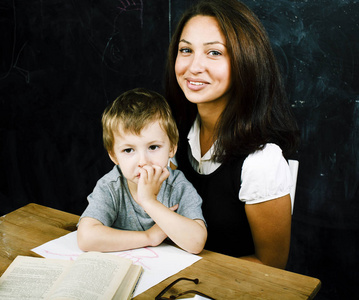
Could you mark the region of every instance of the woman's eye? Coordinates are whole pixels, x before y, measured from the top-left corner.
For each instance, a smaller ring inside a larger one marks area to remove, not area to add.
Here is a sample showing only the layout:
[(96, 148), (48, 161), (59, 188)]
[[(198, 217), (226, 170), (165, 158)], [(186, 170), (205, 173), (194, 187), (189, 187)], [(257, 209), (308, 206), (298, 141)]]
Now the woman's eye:
[(212, 56), (219, 56), (223, 54), (219, 51), (213, 50), (208, 53)]
[(182, 54), (187, 54), (192, 52), (191, 49), (187, 48), (182, 48), (178, 50), (180, 51), (178, 52), (184, 53)]
[(154, 150), (158, 149), (160, 147), (157, 145), (152, 145), (148, 148), (153, 151)]
[(133, 151), (133, 149), (131, 148), (126, 148), (128, 149), (124, 149), (123, 152), (126, 153), (132, 153)]

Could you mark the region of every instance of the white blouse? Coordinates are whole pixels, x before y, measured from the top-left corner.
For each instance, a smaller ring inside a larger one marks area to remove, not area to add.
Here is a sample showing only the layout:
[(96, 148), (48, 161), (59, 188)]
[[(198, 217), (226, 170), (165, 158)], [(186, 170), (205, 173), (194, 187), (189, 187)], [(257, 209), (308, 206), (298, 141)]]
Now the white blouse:
[[(263, 202), (284, 196), (290, 193), (293, 184), (289, 166), (282, 154), (281, 148), (275, 144), (267, 143), (264, 148), (251, 154), (245, 159), (242, 167), (241, 180), (241, 185), (239, 193), (239, 199), (247, 204), (253, 204)], [(191, 151), (190, 160), (192, 166), (198, 173), (207, 175), (215, 171), (221, 164), (210, 160), (214, 151), (214, 144), (203, 157), (201, 157), (200, 142), (199, 136), (200, 132), (199, 122), (195, 121), (187, 137), (188, 138)]]

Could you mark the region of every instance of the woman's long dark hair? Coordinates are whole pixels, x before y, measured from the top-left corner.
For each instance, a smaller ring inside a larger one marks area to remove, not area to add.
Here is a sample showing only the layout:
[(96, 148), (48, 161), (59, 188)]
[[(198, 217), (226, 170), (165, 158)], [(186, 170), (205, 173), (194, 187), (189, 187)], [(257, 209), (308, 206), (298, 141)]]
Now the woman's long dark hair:
[(260, 149), (267, 143), (275, 143), (281, 147), (286, 157), (295, 150), (299, 141), (299, 131), (285, 92), (281, 79), (281, 75), (266, 32), (260, 21), (248, 7), (236, 0), (204, 0), (187, 10), (180, 21), (170, 43), (166, 71), (166, 97), (172, 109), (183, 138), (187, 134), (197, 115), (197, 109), (196, 105), (187, 100), (176, 80), (175, 65), (180, 37), (184, 27), (191, 18), (198, 15), (211, 16), (216, 18), (225, 37), (231, 64), (232, 87), (230, 99), (217, 124), (217, 140), (214, 160), (221, 162), (226, 161), (244, 154), (249, 154)]

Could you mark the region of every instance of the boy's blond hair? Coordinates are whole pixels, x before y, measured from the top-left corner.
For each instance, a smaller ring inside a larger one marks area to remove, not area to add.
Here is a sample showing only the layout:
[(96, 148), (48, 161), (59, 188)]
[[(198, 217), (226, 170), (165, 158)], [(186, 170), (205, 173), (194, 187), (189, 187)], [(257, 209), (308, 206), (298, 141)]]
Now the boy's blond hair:
[(110, 153), (113, 153), (114, 141), (114, 132), (118, 132), (120, 128), (127, 132), (139, 135), (142, 129), (154, 121), (158, 121), (161, 127), (167, 134), (172, 148), (177, 147), (179, 136), (177, 126), (175, 121), (172, 115), (170, 107), (164, 97), (157, 93), (143, 88), (137, 88), (123, 93), (106, 108), (102, 116), (103, 140), (105, 149)]

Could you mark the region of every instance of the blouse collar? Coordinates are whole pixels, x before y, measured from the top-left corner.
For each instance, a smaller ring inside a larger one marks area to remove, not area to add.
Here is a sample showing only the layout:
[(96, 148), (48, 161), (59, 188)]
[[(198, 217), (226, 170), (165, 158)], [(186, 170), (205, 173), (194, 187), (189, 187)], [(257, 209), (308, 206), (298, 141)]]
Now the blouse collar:
[(210, 161), (214, 152), (214, 143), (211, 147), (205, 154), (202, 158), (201, 156), (200, 139), (200, 119), (198, 115), (190, 130), (187, 136), (188, 140), (191, 150), (193, 158), (195, 158), (199, 163), (202, 161)]

